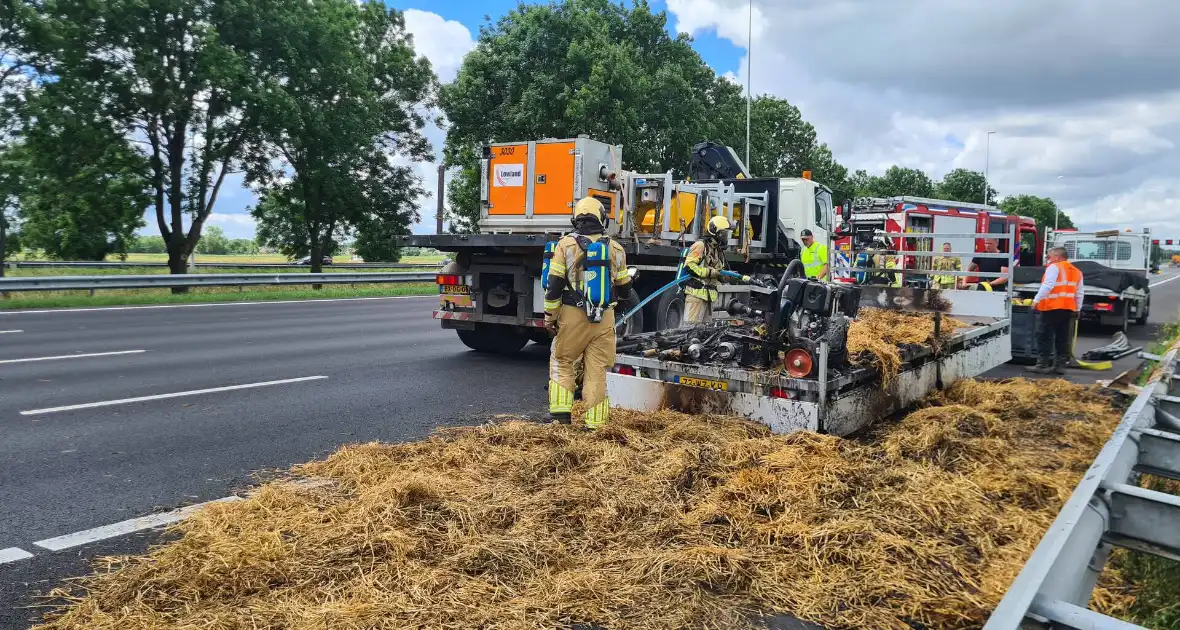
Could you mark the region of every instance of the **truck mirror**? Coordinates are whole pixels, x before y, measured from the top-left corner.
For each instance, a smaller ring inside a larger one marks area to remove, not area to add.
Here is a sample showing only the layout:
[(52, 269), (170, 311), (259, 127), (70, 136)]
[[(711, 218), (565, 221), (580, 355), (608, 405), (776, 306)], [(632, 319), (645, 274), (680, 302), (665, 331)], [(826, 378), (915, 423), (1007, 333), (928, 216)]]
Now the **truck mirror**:
[(851, 221), (852, 213), (852, 206), (851, 202), (846, 200), (841, 207), (841, 216), (844, 222), (847, 223)]

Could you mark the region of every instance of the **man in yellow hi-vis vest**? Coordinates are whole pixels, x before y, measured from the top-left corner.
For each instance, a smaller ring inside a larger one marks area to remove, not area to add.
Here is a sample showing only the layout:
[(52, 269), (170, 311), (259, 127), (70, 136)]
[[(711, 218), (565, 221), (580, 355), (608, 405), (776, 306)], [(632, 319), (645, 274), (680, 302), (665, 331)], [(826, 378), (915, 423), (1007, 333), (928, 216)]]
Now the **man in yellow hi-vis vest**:
[[(638, 302), (627, 267), (624, 249), (617, 241), (610, 239), (609, 265), (589, 266), (583, 245), (605, 238), (605, 230), (609, 220), (600, 202), (588, 196), (575, 205), (572, 221), (574, 231), (558, 241), (549, 269), (545, 306), (545, 328), (557, 336), (553, 343), (550, 361), (549, 408), (552, 419), (561, 424), (570, 424), (576, 386), (575, 363), (581, 358), (584, 366), (582, 392), (587, 408), (585, 423), (586, 429), (598, 429), (608, 421), (610, 400), (606, 397), (606, 374), (616, 361), (616, 341), (614, 307), (616, 303), (626, 308)], [(608, 274), (612, 286), (611, 302), (595, 312), (596, 321), (591, 321), (587, 284), (599, 275)]]
[(818, 280), (827, 280), (829, 276), (829, 253), (826, 245), (816, 241), (810, 229), (803, 229), (800, 234), (803, 243), (803, 247), (800, 258), (808, 278)]

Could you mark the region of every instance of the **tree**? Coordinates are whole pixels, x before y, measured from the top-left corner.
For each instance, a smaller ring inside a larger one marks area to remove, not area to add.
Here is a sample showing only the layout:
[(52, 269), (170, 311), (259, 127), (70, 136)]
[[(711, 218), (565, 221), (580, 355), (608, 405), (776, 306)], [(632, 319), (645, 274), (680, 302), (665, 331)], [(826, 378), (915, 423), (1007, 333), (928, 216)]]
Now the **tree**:
[(27, 125), (21, 132), (23, 143), (15, 152), (21, 171), (19, 196), (23, 243), (28, 247), (40, 249), (51, 258), (74, 260), (103, 260), (108, 254), (125, 254), (137, 230), (144, 225), (143, 215), (150, 204), (147, 162), (110, 123), (77, 113), (88, 109), (83, 101), (61, 91), (61, 85), (53, 84), (31, 96), (25, 111)]
[(440, 104), (450, 124), (443, 156), (447, 164), (461, 168), (448, 187), (449, 217), (454, 231), (474, 231), (479, 217), (479, 150), (489, 142), (587, 135), (606, 142), (623, 145), (627, 168), (642, 172), (661, 172), (671, 169), (683, 176), (693, 143), (713, 138), (731, 144), (741, 136), (744, 149), (744, 106), (733, 113), (734, 103), (741, 101), (741, 88), (720, 77), (699, 57), (687, 36), (669, 36), (666, 12), (653, 13), (646, 0), (638, 0), (631, 9), (609, 0), (564, 0), (548, 4), (520, 5), (492, 25), (482, 29), (476, 46), (465, 58), (455, 81), (442, 89)]
[(231, 239), (229, 242), (229, 253), (235, 255), (257, 255), (259, 251), (259, 247), (253, 239)]
[(154, 235), (136, 235), (129, 247), (127, 252), (134, 253), (167, 253), (166, 245), (162, 237)]
[[(22, 170), (17, 160), (15, 147), (10, 146), (0, 151), (0, 263), (10, 258), (20, 251), (19, 237), (13, 229), (16, 219), (16, 213), (19, 206), (19, 196), (21, 185), (19, 178)], [(0, 277), (4, 276), (5, 270), (4, 266), (0, 264)]]
[[(940, 199), (972, 203), (985, 203), (992, 206), (995, 202), (997, 192), (988, 185), (983, 174), (979, 172), (962, 168), (957, 168), (948, 173), (936, 186), (935, 196)], [(987, 185), (987, 191), (986, 202), (984, 198), (984, 189)]]
[(882, 176), (871, 175), (863, 170), (858, 170), (848, 179), (846, 187), (857, 196), (872, 197), (912, 196), (927, 197), (933, 196), (935, 186), (931, 179), (919, 169), (907, 168), (894, 165), (888, 168)]
[[(747, 165), (752, 174), (759, 177), (800, 177), (805, 170), (811, 170), (814, 180), (832, 187), (838, 203), (851, 195), (847, 183), (847, 169), (836, 162), (829, 148), (818, 141), (814, 127), (802, 118), (800, 111), (786, 100), (770, 96), (759, 96), (751, 103), (751, 164)], [(744, 150), (744, 107), (738, 107), (742, 99), (738, 96), (725, 111), (743, 113), (740, 139), (729, 140), (725, 143)]]
[(1040, 227), (1047, 227), (1074, 228), (1075, 226), (1068, 215), (1060, 211), (1056, 203), (1051, 198), (1022, 194), (1023, 195), (1008, 196), (999, 202), (999, 208), (1008, 215), (1026, 216), (1034, 218)]
[(168, 246), (169, 266), (173, 273), (186, 273), (186, 262), (200, 238), (204, 224), (214, 207), (221, 187), (254, 128), (253, 101), (264, 93), (259, 87), (263, 79), (250, 66), (267, 48), (260, 44), (261, 26), (281, 0), (46, 0), (17, 15), (16, 32), (21, 33), (20, 47), (41, 76), (52, 76), (63, 91), (84, 95), (94, 110), (78, 114), (107, 119), (121, 136), (138, 138), (146, 148), (157, 227)]
[(394, 237), (406, 233), (405, 229), (400, 226), (391, 226), (378, 222), (362, 226), (358, 229), (354, 246), (355, 254), (367, 262), (398, 262), (403, 253), (409, 255), (409, 248), (400, 251), (394, 244)]
[(208, 255), (226, 255), (230, 253), (230, 240), (226, 236), (223, 229), (217, 226), (209, 226), (205, 230), (200, 242), (198, 243), (197, 252)]
[[(312, 272), (320, 272), (322, 255), (332, 250), (353, 227), (381, 224), (385, 230), (406, 230), (417, 217), (414, 200), (422, 194), (421, 183), (409, 166), (393, 162), (392, 155), (423, 161), (430, 157), (430, 148), (421, 132), (426, 120), (423, 114), (433, 102), (437, 81), (426, 58), (416, 56), (401, 13), (374, 2), (357, 4), (354, 0), (314, 0), (285, 4), (270, 16), (263, 35), (276, 48), (262, 74), (279, 78), (265, 85), (269, 96), (259, 109), (260, 142), (252, 157), (249, 179), (265, 187), (274, 186), (293, 171), (293, 181), (283, 185), (253, 212), (268, 242), (288, 254), (306, 251), (311, 257)], [(276, 158), (285, 164), (281, 170), (273, 167)]]
[[(292, 183), (273, 187), (262, 194), (258, 205), (249, 209), (257, 224), (256, 240), (259, 245), (281, 253), (289, 259), (294, 259), (311, 255), (310, 248), (311, 239), (305, 219), (304, 202)], [(347, 235), (342, 228), (321, 239), (322, 254), (334, 254), (339, 248), (340, 244)]]

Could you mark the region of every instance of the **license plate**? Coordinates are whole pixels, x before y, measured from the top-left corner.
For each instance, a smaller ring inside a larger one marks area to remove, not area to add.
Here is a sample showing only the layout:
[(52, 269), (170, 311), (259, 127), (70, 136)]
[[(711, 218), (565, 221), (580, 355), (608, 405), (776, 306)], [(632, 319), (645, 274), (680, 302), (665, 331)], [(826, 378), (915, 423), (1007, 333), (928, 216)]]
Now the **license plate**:
[(692, 377), (686, 377), (677, 377), (676, 382), (681, 385), (719, 391), (728, 391), (728, 384), (726, 381), (714, 380), (710, 380)]
[(469, 294), (469, 287), (465, 285), (441, 285), (441, 293), (446, 294), (461, 295), (465, 295)]

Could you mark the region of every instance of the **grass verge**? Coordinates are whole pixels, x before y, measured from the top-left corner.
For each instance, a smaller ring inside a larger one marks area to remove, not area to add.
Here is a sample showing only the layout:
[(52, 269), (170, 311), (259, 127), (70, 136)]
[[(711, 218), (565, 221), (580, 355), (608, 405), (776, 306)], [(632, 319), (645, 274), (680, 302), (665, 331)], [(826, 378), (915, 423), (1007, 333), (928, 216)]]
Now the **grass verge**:
[(267, 301), (425, 295), (436, 294), (437, 286), (431, 283), (411, 283), (395, 285), (355, 287), (346, 285), (336, 286), (328, 285), (320, 290), (290, 286), (254, 287), (239, 292), (235, 287), (195, 287), (185, 294), (171, 294), (168, 289), (148, 289), (103, 291), (92, 296), (83, 291), (39, 292), (11, 292), (9, 299), (0, 299), (0, 310), (171, 304)]
[[(170, 271), (164, 267), (91, 268), (83, 267), (35, 267), (6, 270), (6, 277), (36, 277), (81, 276), (135, 275), (167, 275)], [(280, 268), (234, 268), (230, 267), (198, 268), (194, 273), (205, 274), (286, 274), (309, 273), (310, 267), (291, 266)], [(419, 268), (346, 268), (325, 266), (322, 273), (364, 273), (437, 272), (438, 266), (425, 265)]]

